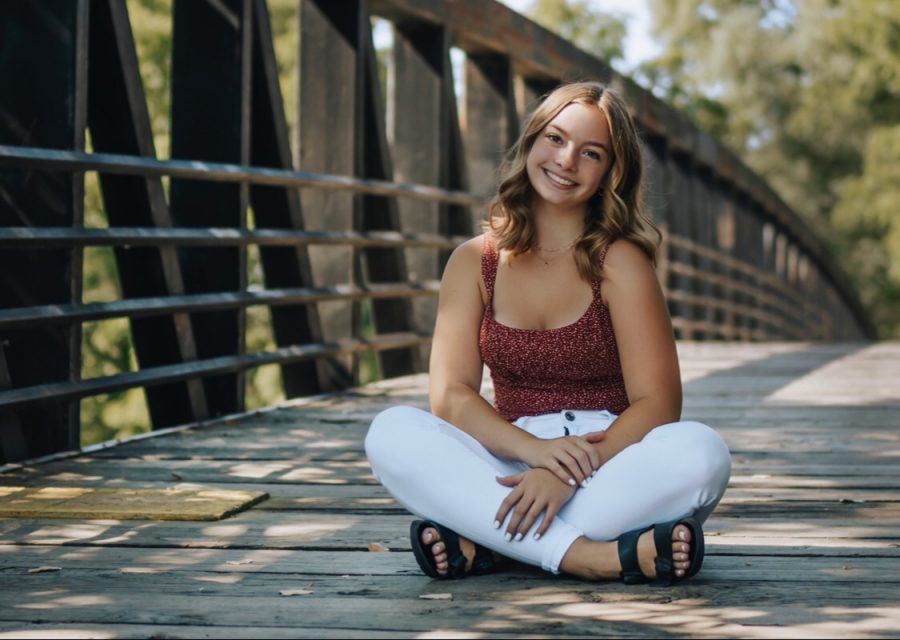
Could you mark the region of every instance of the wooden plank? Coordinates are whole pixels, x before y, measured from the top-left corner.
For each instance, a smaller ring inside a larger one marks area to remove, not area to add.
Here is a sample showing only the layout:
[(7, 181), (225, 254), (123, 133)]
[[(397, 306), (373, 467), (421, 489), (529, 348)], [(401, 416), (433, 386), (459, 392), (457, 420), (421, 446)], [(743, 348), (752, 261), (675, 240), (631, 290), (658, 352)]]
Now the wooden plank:
[[(209, 626), (141, 624), (115, 624), (79, 623), (75, 629), (72, 624), (36, 624), (25, 622), (0, 622), (0, 639), (30, 637), (102, 638), (111, 637), (138, 638), (165, 638), (206, 639), (210, 637), (211, 630)], [(294, 638), (333, 639), (358, 638), (361, 633), (360, 628), (316, 627), (298, 628), (294, 626), (280, 627), (262, 623), (256, 626), (215, 626), (215, 637), (227, 640), (241, 640), (251, 638), (268, 638), (290, 640)], [(367, 638), (398, 638), (398, 632), (394, 630), (385, 631), (366, 629), (365, 634)], [(505, 634), (492, 633), (491, 638), (536, 638), (540, 636), (524, 635), (515, 633)], [(594, 636), (575, 636), (565, 635), (555, 637), (568, 638), (590, 638)]]
[[(36, 607), (47, 622), (90, 623), (102, 619), (119, 624), (247, 625), (246, 610), (277, 624), (289, 621), (300, 629), (311, 626), (327, 627), (352, 625), (383, 630), (427, 632), (436, 629), (519, 629), (524, 623), (531, 633), (550, 635), (563, 624), (567, 633), (643, 637), (671, 633), (720, 637), (726, 634), (742, 637), (762, 619), (769, 625), (791, 625), (795, 633), (808, 629), (830, 630), (841, 634), (894, 629), (898, 614), (890, 590), (850, 589), (843, 583), (818, 583), (814, 602), (803, 583), (758, 583), (730, 584), (696, 581), (672, 591), (612, 584), (602, 586), (571, 580), (559, 580), (554, 587), (544, 588), (488, 577), (445, 584), (412, 577), (402, 589), (390, 579), (344, 587), (342, 595), (318, 594), (319, 581), (306, 579), (292, 583), (313, 593), (296, 597), (279, 597), (277, 589), (248, 592), (241, 583), (207, 581), (182, 583), (177, 593), (158, 593), (142, 600), (140, 607), (126, 606), (129, 594), (109, 595), (91, 589), (86, 585), (52, 589), (54, 574), (36, 575), (48, 593), (33, 594), (22, 590), (10, 593), (5, 621), (31, 621)], [(453, 600), (422, 601), (418, 596), (451, 592)], [(870, 616), (847, 618), (847, 613), (861, 607), (869, 608)], [(748, 602), (743, 589), (759, 589), (760, 596)]]
[(244, 510), (268, 498), (267, 493), (212, 489), (160, 489), (100, 488), (61, 486), (46, 486), (37, 488), (17, 487), (0, 487), (0, 517), (30, 519), (79, 519), (164, 520), (209, 521), (219, 520)]
[[(202, 459), (138, 460), (121, 459), (117, 460), (97, 459), (90, 461), (83, 458), (78, 462), (56, 464), (53, 472), (20, 470), (9, 474), (10, 483), (25, 479), (41, 477), (49, 479), (63, 478), (76, 483), (82, 478), (108, 479), (125, 478), (133, 481), (162, 482), (183, 481), (187, 482), (262, 481), (269, 484), (291, 483), (332, 484), (374, 484), (367, 460), (362, 456), (354, 453), (344, 456), (321, 456), (314, 452), (309, 452), (301, 456), (265, 460), (206, 460)], [(867, 467), (837, 466), (829, 468), (810, 465), (805, 467), (772, 467), (743, 468), (734, 472), (731, 479), (732, 486), (785, 487), (811, 487), (815, 486), (878, 489), (900, 489), (900, 478), (891, 467)]]
[[(173, 9), (171, 137), (172, 157), (249, 165), (250, 84), (252, 17), (248, 0), (223, 0), (215, 3), (175, 3)], [(248, 202), (247, 184), (227, 184), (171, 178), (170, 205), (173, 219), (178, 226), (245, 228)], [(246, 289), (246, 251), (242, 248), (217, 247), (179, 248), (186, 293), (239, 292)], [(244, 354), (245, 315), (242, 310), (196, 313), (191, 316), (199, 359)], [(245, 393), (243, 372), (234, 372), (204, 377), (203, 382), (211, 416), (242, 411)]]
[[(299, 7), (300, 14), (298, 127), (296, 156), (299, 168), (306, 171), (356, 177), (364, 176), (362, 160), (362, 112), (364, 103), (362, 33), (364, 26), (363, 8), (359, 0), (301, 0)], [(349, 191), (303, 190), (305, 219), (310, 228), (336, 231), (359, 228), (361, 198)], [(353, 248), (310, 247), (309, 252), (314, 281), (317, 287), (348, 283), (354, 276), (357, 254)], [(356, 305), (345, 302), (322, 302), (318, 307), (324, 339), (331, 340), (354, 335), (353, 321)], [(347, 387), (352, 384), (352, 357), (341, 357), (342, 370), (335, 371), (329, 388)]]
[[(279, 575), (328, 577), (345, 579), (349, 577), (404, 576), (421, 580), (425, 578), (410, 551), (372, 553), (367, 551), (317, 551), (221, 549), (194, 549), (187, 557), (183, 550), (110, 547), (100, 555), (89, 547), (53, 546), (0, 546), (0, 565), (7, 574), (31, 576), (27, 571), (43, 566), (58, 566), (66, 579), (90, 572), (179, 576), (221, 574), (235, 575), (258, 574), (260, 580)], [(727, 581), (732, 574), (737, 580), (759, 582), (789, 582), (807, 580), (827, 582), (898, 582), (900, 554), (896, 549), (867, 549), (833, 547), (816, 549), (816, 553), (797, 547), (785, 547), (777, 554), (767, 547), (741, 548), (733, 546), (712, 545), (704, 564), (704, 575), (708, 569), (716, 581)], [(519, 580), (552, 586), (556, 579), (536, 569), (510, 562), (506, 572)], [(792, 557), (797, 559), (791, 563), (784, 559)]]
[[(43, 520), (0, 520), (0, 544), (72, 544), (96, 546), (107, 545), (200, 548), (247, 548), (359, 550), (367, 548), (370, 543), (379, 542), (393, 549), (408, 549), (409, 515), (297, 512), (286, 515), (277, 511), (250, 510), (224, 522), (199, 528), (190, 523), (162, 522), (132, 524), (113, 520), (86, 521), (78, 525), (65, 521)], [(704, 528), (709, 537), (788, 540), (803, 539), (805, 544), (839, 540), (846, 546), (865, 541), (877, 541), (883, 545), (900, 544), (900, 520), (892, 518), (869, 521), (853, 517), (837, 518), (805, 518), (801, 521), (755, 518), (722, 518), (711, 519)]]
[(513, 89), (513, 67), (511, 58), (507, 55), (488, 53), (471, 53), (466, 57), (465, 76), (465, 114), (466, 130), (465, 141), (469, 170), (469, 183), (475, 193), (494, 193), (497, 189), (497, 169), (501, 164), (507, 150), (516, 140), (519, 128)]
[[(395, 181), (445, 187), (449, 185), (450, 140), (449, 115), (445, 95), (449, 89), (444, 86), (452, 80), (452, 69), (449, 65), (449, 36), (446, 28), (410, 20), (394, 25), (393, 64), (388, 66), (387, 122), (386, 133), (391, 144)], [(432, 233), (439, 231), (446, 206), (439, 203), (398, 199), (397, 204), (401, 227), (405, 232)], [(405, 255), (411, 280), (418, 281), (440, 277), (439, 252), (407, 249)], [(414, 326), (420, 329), (433, 327), (437, 308), (435, 299), (413, 300)], [(420, 353), (423, 362), (428, 362), (430, 347)]]
[[(254, 165), (289, 169), (293, 167), (287, 123), (280, 87), (269, 13), (265, 0), (253, 0), (254, 15), (250, 162)], [(298, 190), (255, 185), (249, 189), (256, 229), (281, 228), (304, 230), (305, 226)], [(266, 288), (312, 287), (313, 279), (308, 251), (305, 246), (291, 247), (259, 247)], [(320, 342), (323, 336), (316, 304), (270, 307), (272, 330), (278, 346)], [(286, 398), (319, 393), (328, 387), (327, 381), (335, 364), (324, 359), (281, 366), (282, 385)]]
[[(387, 141), (381, 85), (371, 29), (365, 23), (360, 44), (362, 56), (361, 65), (363, 92), (362, 116), (363, 154), (363, 175), (368, 178), (391, 181), (393, 177), (393, 164)], [(364, 282), (408, 282), (409, 276), (403, 250), (373, 248), (362, 251), (362, 273)], [(373, 301), (371, 307), (376, 333), (386, 333), (402, 331), (428, 331), (430, 324), (416, 328), (411, 301), (404, 299), (382, 299)], [(364, 196), (360, 216), (354, 223), (354, 228), (362, 230), (402, 231), (401, 220), (396, 198)], [(422, 349), (387, 350), (378, 354), (381, 377), (391, 377), (424, 371), (426, 367)], [(368, 23), (368, 10), (362, 7), (360, 19)]]
[[(91, 11), (90, 52), (91, 65), (88, 115), (93, 151), (103, 153), (117, 153), (154, 158), (156, 154), (134, 40), (126, 5), (114, 0), (94, 3)], [(108, 174), (101, 171), (99, 175), (104, 208), (110, 226), (171, 228), (173, 224), (161, 179)], [(116, 247), (115, 256), (123, 298), (143, 298), (185, 294), (185, 287), (176, 249), (170, 245), (157, 248)], [(131, 318), (130, 326), (136, 355), (141, 368), (197, 360), (197, 349), (189, 316), (185, 313), (175, 313), (169, 317)], [(161, 385), (145, 389), (152, 425), (156, 428), (188, 423), (208, 417), (208, 407), (202, 382), (195, 379), (181, 383)]]
[[(0, 3), (0, 41), (4, 42), (0, 65), (3, 116), (0, 120), (0, 145), (30, 144), (49, 148), (84, 151), (87, 95), (87, 44), (89, 5), (87, 0), (61, 3), (47, 0), (24, 3)], [(0, 200), (0, 226), (83, 226), (83, 174), (17, 167), (2, 170), (2, 196)], [(82, 294), (82, 250), (63, 248), (39, 252), (11, 249), (0, 251), (0, 308), (79, 302)], [(64, 327), (40, 327), (4, 332), (5, 352), (12, 388), (22, 388), (48, 380), (75, 381), (81, 369), (81, 327), (77, 325)], [(77, 403), (62, 403), (16, 411), (20, 423), (29, 427), (25, 434), (27, 456), (34, 457), (79, 446), (79, 409)]]

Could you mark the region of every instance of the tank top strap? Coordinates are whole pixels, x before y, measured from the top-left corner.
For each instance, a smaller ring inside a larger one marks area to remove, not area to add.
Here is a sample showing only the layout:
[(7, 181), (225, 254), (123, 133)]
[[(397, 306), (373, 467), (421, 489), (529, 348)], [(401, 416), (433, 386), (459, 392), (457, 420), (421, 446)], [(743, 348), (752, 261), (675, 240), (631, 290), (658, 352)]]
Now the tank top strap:
[(499, 263), (499, 254), (496, 247), (492, 233), (489, 231), (484, 234), (484, 241), (481, 262), (482, 275), (487, 292), (488, 298), (488, 308), (492, 306), (496, 276)]
[[(602, 302), (601, 293), (601, 288), (602, 282), (595, 278), (591, 283), (595, 302)], [(601, 251), (599, 257), (599, 263), (601, 267), (604, 265), (606, 257), (610, 244), (608, 243)]]

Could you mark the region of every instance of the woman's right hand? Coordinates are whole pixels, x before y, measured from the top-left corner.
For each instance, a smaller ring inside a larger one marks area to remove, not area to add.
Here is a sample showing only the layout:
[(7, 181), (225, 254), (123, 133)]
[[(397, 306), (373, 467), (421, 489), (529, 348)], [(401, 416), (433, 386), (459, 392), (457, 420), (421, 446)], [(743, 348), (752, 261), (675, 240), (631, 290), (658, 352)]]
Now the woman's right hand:
[(593, 443), (602, 440), (603, 432), (590, 433), (590, 439), (580, 436), (567, 436), (550, 439), (535, 439), (530, 442), (521, 459), (532, 468), (544, 468), (555, 474), (563, 482), (572, 486), (583, 485), (602, 464), (600, 455)]

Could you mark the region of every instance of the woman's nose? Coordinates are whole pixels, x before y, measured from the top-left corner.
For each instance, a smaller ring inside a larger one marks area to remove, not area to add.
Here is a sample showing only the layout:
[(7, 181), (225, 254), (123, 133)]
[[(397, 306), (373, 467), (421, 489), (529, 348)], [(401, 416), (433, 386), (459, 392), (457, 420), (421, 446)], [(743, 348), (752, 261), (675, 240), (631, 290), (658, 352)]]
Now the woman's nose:
[(574, 147), (571, 145), (566, 145), (557, 151), (556, 158), (556, 164), (562, 168), (570, 169), (574, 168), (576, 160), (576, 155)]

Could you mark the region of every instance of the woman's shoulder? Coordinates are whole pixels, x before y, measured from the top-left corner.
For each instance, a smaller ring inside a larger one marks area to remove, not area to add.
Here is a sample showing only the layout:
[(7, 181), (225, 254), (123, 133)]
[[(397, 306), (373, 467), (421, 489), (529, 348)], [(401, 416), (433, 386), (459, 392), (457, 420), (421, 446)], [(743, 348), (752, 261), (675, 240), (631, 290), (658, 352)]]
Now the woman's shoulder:
[(477, 274), (481, 274), (482, 255), (485, 246), (486, 238), (486, 234), (482, 234), (467, 240), (456, 247), (452, 252), (446, 267), (445, 272), (466, 274), (468, 273)]
[(486, 238), (487, 234), (482, 234), (467, 240), (456, 247), (451, 254), (450, 261), (458, 263), (480, 265), (482, 256), (487, 240)]
[(442, 280), (442, 289), (461, 289), (466, 290), (473, 286), (477, 287), (483, 304), (487, 297), (486, 288), (482, 275), (482, 254), (485, 244), (485, 235), (483, 234), (468, 240), (457, 246), (452, 253), (445, 268)]
[(626, 238), (620, 238), (607, 245), (603, 264), (604, 272), (623, 273), (637, 271), (642, 272), (648, 269), (653, 269), (651, 260), (645, 251), (636, 243)]

